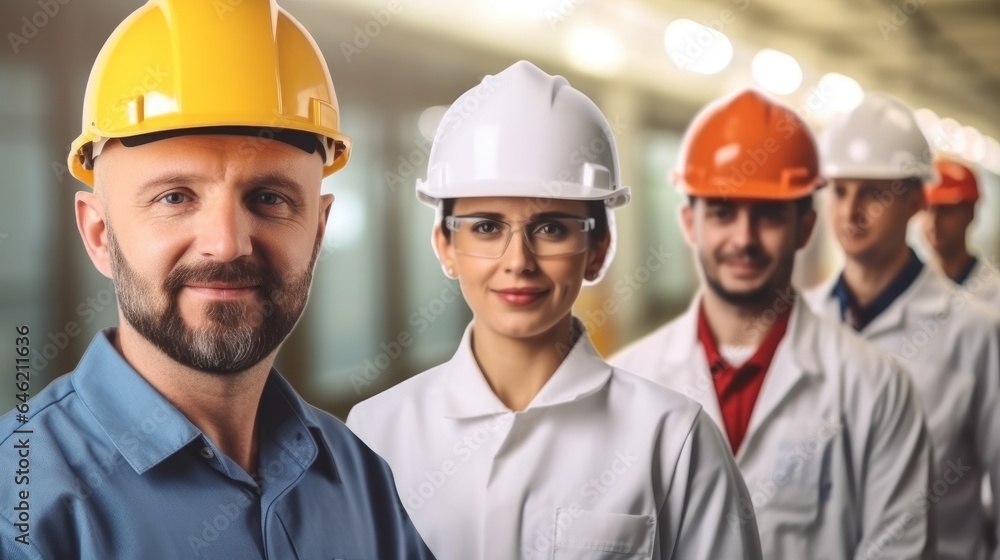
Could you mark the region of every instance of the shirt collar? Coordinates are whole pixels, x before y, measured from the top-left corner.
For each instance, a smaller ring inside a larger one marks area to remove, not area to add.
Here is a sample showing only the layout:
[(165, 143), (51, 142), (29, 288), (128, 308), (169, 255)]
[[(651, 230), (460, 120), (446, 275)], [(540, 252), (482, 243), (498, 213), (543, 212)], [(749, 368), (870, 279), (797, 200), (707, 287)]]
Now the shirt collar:
[[(91, 343), (71, 377), (75, 388), (82, 401), (131, 467), (140, 475), (168, 458), (202, 435), (201, 431), (129, 365), (113, 346), (112, 341), (118, 329), (108, 328), (100, 332)], [(323, 441), (316, 433), (320, 429), (313, 410), (309, 409), (277, 371), (272, 369), (260, 402), (264, 412), (261, 434), (278, 442), (300, 463), (306, 466), (316, 457), (316, 440)], [(313, 435), (309, 439), (297, 438), (296, 433)], [(321, 445), (332, 459), (329, 446)]]
[[(855, 296), (845, 282), (842, 272), (833, 286), (831, 295), (837, 298), (839, 304), (841, 321), (850, 324), (854, 329), (859, 331), (863, 329), (897, 300), (914, 282), (925, 266), (913, 250), (909, 249), (910, 256), (908, 261), (892, 281), (874, 298), (870, 304), (862, 308), (857, 305)], [(852, 320), (848, 321), (848, 311), (853, 315)]]
[[(600, 356), (592, 344), (584, 326), (574, 317), (574, 327), (580, 334), (576, 342), (557, 369), (524, 411), (559, 405), (578, 400), (594, 393), (604, 387), (610, 378), (612, 369)], [(452, 418), (471, 418), (510, 412), (490, 388), (473, 354), (471, 341), (472, 327), (471, 323), (466, 329), (461, 342), (453, 358), (445, 365), (444, 382), (444, 416)]]
[[(766, 372), (772, 362), (778, 346), (783, 339), (787, 329), (793, 306), (789, 305), (783, 312), (777, 314), (760, 344), (753, 354), (738, 370), (752, 370), (756, 372)], [(702, 303), (697, 306), (697, 331), (699, 341), (704, 350), (711, 373), (715, 374), (731, 367), (721, 355), (716, 338), (709, 325)]]
[[(272, 368), (262, 394), (259, 411), (260, 436), (268, 438), (294, 458), (305, 470), (320, 456), (327, 460), (331, 475), (336, 479), (335, 456), (318, 417), (319, 412), (304, 401), (281, 374)], [(261, 460), (266, 459), (262, 453)], [(262, 443), (259, 448), (264, 448)]]
[(685, 312), (679, 317), (659, 330), (662, 347), (662, 359), (666, 362), (667, 372), (680, 365), (691, 364), (693, 359), (699, 359), (692, 355), (699, 345), (698, 317), (702, 298), (702, 294), (699, 290), (695, 295)]
[(713, 374), (725, 370), (729, 365), (719, 351), (716, 338), (709, 325), (705, 314), (703, 304), (697, 305), (697, 336), (700, 344), (704, 351), (710, 372)]
[[(695, 350), (702, 348), (698, 322), (703, 295), (700, 290), (693, 298), (686, 312), (661, 330), (663, 367), (668, 371), (687, 368), (695, 360), (700, 360), (701, 356), (696, 356)], [(794, 363), (805, 372), (812, 373), (821, 371), (821, 367), (816, 360), (815, 349), (810, 345), (812, 333), (805, 330), (811, 328), (810, 317), (812, 313), (800, 294), (789, 288), (780, 299), (791, 309), (783, 336), (777, 336), (773, 327), (769, 335), (775, 334), (777, 344), (787, 339), (792, 351)], [(775, 353), (780, 349), (776, 345)]]
[(956, 284), (960, 285), (964, 285), (969, 278), (976, 267), (978, 263), (978, 259), (976, 257), (972, 257), (966, 266), (958, 275), (954, 280)]

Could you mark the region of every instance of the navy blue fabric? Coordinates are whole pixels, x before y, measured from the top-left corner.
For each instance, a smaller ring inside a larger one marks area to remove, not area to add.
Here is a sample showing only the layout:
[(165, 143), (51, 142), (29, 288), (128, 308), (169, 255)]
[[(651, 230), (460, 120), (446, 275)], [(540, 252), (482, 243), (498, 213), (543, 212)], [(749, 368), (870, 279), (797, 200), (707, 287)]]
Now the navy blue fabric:
[(954, 280), (958, 285), (964, 285), (968, 279), (978, 263), (978, 258), (972, 257), (969, 262), (966, 266), (959, 274)]
[[(194, 425), (124, 361), (112, 345), (115, 329), (107, 329), (96, 337), (73, 373), (58, 378), (30, 401), (30, 419), (23, 425), (12, 411), (0, 419), (0, 512), (0, 559), (172, 559), (176, 558), (271, 559), (432, 559), (401, 504), (388, 465), (359, 440), (336, 418), (305, 403), (273, 368), (262, 395), (259, 417), (259, 470), (256, 481), (224, 454)], [(12, 483), (19, 459), (15, 446), (26, 438), (30, 445), (30, 476), (27, 484)], [(15, 541), (25, 527), (16, 526), (20, 491), (29, 491), (29, 545)]]
[(924, 265), (914, 251), (910, 249), (910, 258), (904, 267), (897, 275), (869, 305), (862, 308), (857, 305), (856, 299), (844, 279), (842, 272), (833, 288), (832, 293), (838, 300), (840, 308), (841, 321), (849, 324), (854, 329), (858, 331), (862, 330), (884, 311), (903, 293), (910, 287), (923, 270)]

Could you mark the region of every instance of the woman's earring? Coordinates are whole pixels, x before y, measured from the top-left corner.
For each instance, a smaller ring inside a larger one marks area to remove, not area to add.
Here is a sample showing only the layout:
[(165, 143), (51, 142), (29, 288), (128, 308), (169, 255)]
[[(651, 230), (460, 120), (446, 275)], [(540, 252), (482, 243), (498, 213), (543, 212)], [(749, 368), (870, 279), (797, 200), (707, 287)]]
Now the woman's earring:
[(453, 279), (457, 278), (454, 269), (450, 268), (447, 269), (447, 274), (449, 278)]

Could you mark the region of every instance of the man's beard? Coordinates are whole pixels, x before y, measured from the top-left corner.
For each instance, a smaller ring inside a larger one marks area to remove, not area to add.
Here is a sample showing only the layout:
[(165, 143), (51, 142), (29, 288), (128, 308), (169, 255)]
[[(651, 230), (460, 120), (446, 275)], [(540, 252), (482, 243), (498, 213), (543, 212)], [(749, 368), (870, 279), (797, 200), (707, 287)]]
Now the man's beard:
[[(112, 270), (119, 305), (126, 321), (141, 335), (175, 361), (187, 367), (211, 373), (224, 374), (242, 372), (259, 363), (280, 345), (295, 326), (305, 307), (320, 243), (315, 245), (308, 267), (300, 275), (283, 282), (272, 268), (263, 263), (244, 257), (228, 262), (211, 262), (196, 266), (179, 266), (171, 271), (162, 286), (157, 287), (143, 279), (128, 265), (109, 223), (107, 233)], [(192, 283), (220, 282), (255, 286), (261, 297), (252, 300), (216, 301), (206, 305), (205, 313), (210, 325), (192, 330), (180, 315), (178, 296), (184, 285)], [(165, 309), (155, 308), (161, 293), (167, 302)]]
[[(776, 300), (781, 287), (776, 285), (774, 279), (781, 271), (776, 271), (776, 275), (766, 280), (758, 287), (748, 291), (735, 291), (727, 289), (722, 283), (717, 273), (714, 277), (705, 265), (705, 258), (699, 255), (702, 262), (702, 267), (706, 284), (710, 290), (726, 303), (736, 307), (754, 309), (763, 309), (772, 306)], [(756, 260), (767, 258), (755, 250), (742, 250), (735, 254), (723, 255), (714, 259), (718, 265), (715, 269), (717, 272), (726, 258), (746, 257)], [(789, 270), (792, 265), (788, 263)]]

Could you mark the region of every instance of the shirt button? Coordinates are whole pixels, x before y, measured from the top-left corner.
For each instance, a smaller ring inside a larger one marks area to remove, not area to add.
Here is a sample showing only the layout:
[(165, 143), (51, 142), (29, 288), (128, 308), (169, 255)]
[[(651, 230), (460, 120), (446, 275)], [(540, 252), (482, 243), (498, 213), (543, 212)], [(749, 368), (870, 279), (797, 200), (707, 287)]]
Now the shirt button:
[(203, 447), (200, 453), (206, 459), (211, 459), (214, 457), (214, 453), (211, 448), (207, 447)]

